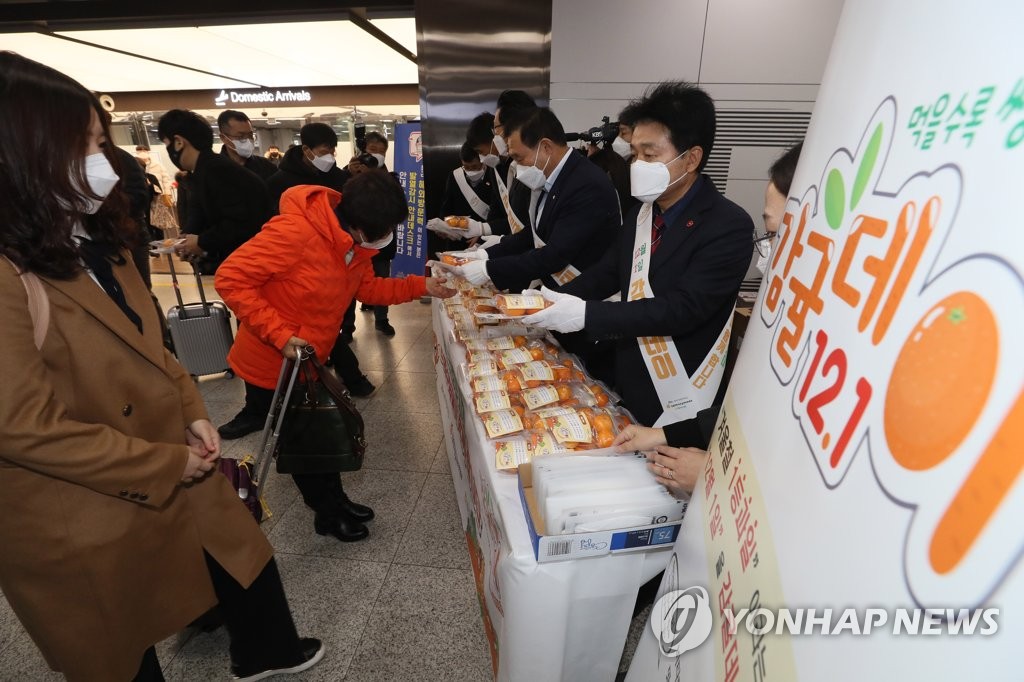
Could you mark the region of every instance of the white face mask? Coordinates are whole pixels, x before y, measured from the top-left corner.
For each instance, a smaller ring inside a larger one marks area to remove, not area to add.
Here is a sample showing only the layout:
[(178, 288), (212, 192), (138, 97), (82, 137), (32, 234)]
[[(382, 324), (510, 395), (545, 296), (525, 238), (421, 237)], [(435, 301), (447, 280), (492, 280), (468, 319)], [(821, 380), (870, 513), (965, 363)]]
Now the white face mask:
[(95, 214), (101, 207), (105, 199), (109, 195), (120, 179), (103, 153), (95, 153), (85, 157), (85, 172), (89, 187), (92, 193), (102, 198), (98, 199), (88, 196), (82, 196), (79, 205), (84, 213)]
[(628, 161), (632, 154), (630, 143), (626, 141), (620, 136), (614, 139), (612, 143), (612, 150)]
[(631, 192), (633, 196), (642, 202), (647, 203), (653, 202), (664, 194), (670, 186), (675, 184), (685, 178), (688, 173), (684, 172), (679, 178), (670, 182), (670, 172), (667, 166), (682, 157), (688, 149), (667, 163), (659, 162), (650, 162), (638, 159), (631, 164), (630, 169)]
[(500, 162), (500, 156), (493, 154), (488, 154), (486, 155), (479, 155), (480, 160), (484, 165), (492, 168), (496, 168)]
[(394, 232), (386, 234), (383, 238), (373, 242), (368, 242), (364, 241), (359, 244), (362, 248), (380, 250), (388, 246), (393, 240)]
[(375, 153), (370, 155), (377, 160), (377, 168), (384, 168), (386, 160), (384, 155)]
[(495, 134), (493, 138), (493, 143), (497, 151), (500, 156), (506, 156), (508, 151), (507, 145), (504, 140), (500, 135)]
[(231, 140), (235, 152), (242, 158), (250, 158), (253, 154), (255, 150), (255, 145), (253, 140), (249, 139), (243, 139), (239, 140)]
[(315, 156), (311, 161), (315, 168), (325, 173), (331, 170), (336, 165), (336, 161), (333, 154), (323, 154), (325, 155)]
[(546, 182), (545, 171), (550, 162), (551, 157), (549, 156), (542, 169), (535, 165), (529, 166), (518, 166), (516, 170), (516, 178), (521, 182), (532, 190), (538, 190), (542, 188)]
[(485, 168), (477, 171), (468, 171), (464, 170), (465, 175), (468, 180), (472, 183), (476, 183), (482, 179), (486, 171)]

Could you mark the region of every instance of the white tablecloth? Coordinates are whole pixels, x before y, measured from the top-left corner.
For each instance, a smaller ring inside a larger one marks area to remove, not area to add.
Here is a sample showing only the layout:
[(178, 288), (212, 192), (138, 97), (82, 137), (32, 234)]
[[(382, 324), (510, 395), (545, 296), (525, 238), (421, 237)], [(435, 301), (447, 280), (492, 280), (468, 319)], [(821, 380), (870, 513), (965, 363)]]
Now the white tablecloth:
[(541, 682), (551, 680), (598, 682), (614, 679), (634, 607), (638, 587), (666, 568), (671, 548), (542, 564), (536, 562), (518, 491), (517, 475), (496, 470), (493, 448), (488, 442), (483, 427), (465, 398), (471, 390), (459, 367), (465, 360), (464, 348), (453, 339), (451, 323), (436, 300), (433, 307), (437, 383), (447, 451), (482, 606), (484, 622), (500, 682)]

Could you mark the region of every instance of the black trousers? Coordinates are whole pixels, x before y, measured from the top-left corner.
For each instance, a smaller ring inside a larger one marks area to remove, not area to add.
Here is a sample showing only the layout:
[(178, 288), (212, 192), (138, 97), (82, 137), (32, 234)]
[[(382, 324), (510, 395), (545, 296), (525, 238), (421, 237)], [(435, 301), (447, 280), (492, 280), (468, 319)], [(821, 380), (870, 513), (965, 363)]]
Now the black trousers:
[[(293, 474), (292, 478), (300, 492), (306, 505), (320, 514), (335, 515), (339, 501), (343, 499), (344, 493), (339, 474), (335, 473), (318, 474)], [(271, 409), (274, 391), (253, 385), (245, 381), (246, 401), (243, 410), (264, 419)]]
[[(357, 301), (354, 299), (345, 313), (342, 324), (342, 331), (353, 335), (355, 329), (356, 313)], [(376, 277), (381, 277), (385, 278), (390, 277), (391, 260), (380, 259), (374, 256), (371, 260), (373, 271)], [(373, 312), (374, 312), (375, 322), (388, 322), (388, 316), (389, 306), (383, 305), (374, 305)]]
[[(289, 667), (302, 661), (301, 645), (291, 615), (275, 559), (270, 560), (248, 589), (244, 588), (208, 554), (204, 552), (208, 569), (230, 639), (231, 662), (259, 669)], [(135, 682), (163, 682), (164, 678), (153, 646), (145, 652)]]

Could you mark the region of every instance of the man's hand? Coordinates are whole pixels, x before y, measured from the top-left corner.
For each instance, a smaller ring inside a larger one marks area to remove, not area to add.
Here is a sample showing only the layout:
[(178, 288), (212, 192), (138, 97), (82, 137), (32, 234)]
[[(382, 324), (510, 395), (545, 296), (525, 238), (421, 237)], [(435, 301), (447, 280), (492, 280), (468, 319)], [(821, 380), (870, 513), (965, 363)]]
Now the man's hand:
[(660, 428), (653, 428), (632, 424), (621, 431), (616, 437), (613, 443), (618, 452), (649, 451), (667, 443), (664, 430)]
[(297, 359), (301, 350), (309, 344), (306, 340), (292, 335), (281, 350), (282, 355), (286, 358), (293, 359)]
[(586, 301), (577, 297), (552, 291), (546, 287), (541, 287), (540, 294), (548, 301), (552, 301), (552, 305), (539, 312), (519, 318), (525, 324), (563, 333), (575, 332), (584, 328), (586, 308)]
[(176, 253), (184, 259), (191, 262), (197, 258), (202, 257), (206, 252), (198, 245), (198, 235), (194, 234), (185, 234), (181, 236), (185, 240), (175, 248)]
[(665, 445), (658, 445), (655, 453), (648, 454), (648, 468), (658, 482), (665, 486), (674, 497), (685, 499), (693, 492), (695, 485), (706, 465), (709, 454), (704, 450), (697, 448), (676, 448)]
[(434, 297), (443, 299), (453, 297), (458, 291), (446, 286), (448, 279), (439, 277), (428, 277), (426, 280), (426, 288), (428, 293)]
[(347, 168), (352, 175), (357, 175), (369, 170), (367, 166), (360, 161), (359, 162), (359, 155), (353, 156), (348, 164)]

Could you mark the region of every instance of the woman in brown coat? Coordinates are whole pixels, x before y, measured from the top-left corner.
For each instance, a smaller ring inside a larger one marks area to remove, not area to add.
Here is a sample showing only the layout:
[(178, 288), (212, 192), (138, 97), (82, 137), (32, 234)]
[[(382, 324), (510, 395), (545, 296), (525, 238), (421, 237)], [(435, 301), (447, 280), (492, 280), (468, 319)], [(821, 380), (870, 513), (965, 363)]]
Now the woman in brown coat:
[[(238, 679), (261, 679), (273, 672), (295, 672), (310, 667), (323, 655), (319, 640), (297, 638), (269, 544), (224, 477), (214, 471), (221, 444), (189, 375), (163, 348), (159, 321), (147, 290), (127, 253), (120, 226), (125, 216), (110, 153), (103, 150), (108, 132), (95, 99), (80, 84), (53, 70), (9, 52), (0, 52), (0, 249), (0, 392), (0, 589), (50, 665), (71, 680), (163, 680), (152, 645), (177, 632), (219, 601), (231, 637), (232, 671)], [(32, 315), (29, 302), (47, 304)], [(26, 293), (41, 283), (40, 296)]]

